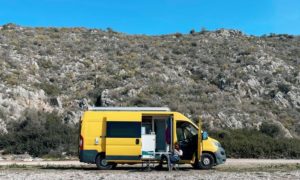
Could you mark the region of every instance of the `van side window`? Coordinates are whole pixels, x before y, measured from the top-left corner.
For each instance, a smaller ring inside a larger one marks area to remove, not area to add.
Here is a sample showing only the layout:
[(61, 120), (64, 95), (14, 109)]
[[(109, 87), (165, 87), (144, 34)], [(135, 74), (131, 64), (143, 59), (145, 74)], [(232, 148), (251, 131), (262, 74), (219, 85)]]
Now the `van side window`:
[(119, 122), (116, 121), (112, 122), (107, 122), (107, 132), (106, 137), (117, 138), (140, 138), (141, 136), (141, 123), (139, 122)]
[(152, 131), (153, 133), (152, 126), (152, 116), (143, 116), (142, 119), (142, 133), (147, 134), (151, 134)]

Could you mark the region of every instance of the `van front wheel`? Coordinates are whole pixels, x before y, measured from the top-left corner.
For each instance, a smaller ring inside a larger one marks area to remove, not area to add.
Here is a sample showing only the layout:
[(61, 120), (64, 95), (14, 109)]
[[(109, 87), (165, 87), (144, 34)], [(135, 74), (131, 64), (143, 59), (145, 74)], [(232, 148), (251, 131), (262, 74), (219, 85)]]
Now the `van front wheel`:
[(115, 167), (116, 167), (116, 163), (107, 162), (105, 158), (100, 155), (98, 157), (97, 155), (96, 162), (97, 169), (102, 170), (109, 170)]
[(207, 153), (203, 153), (201, 158), (201, 162), (199, 162), (199, 165), (200, 169), (211, 169), (213, 167), (214, 163), (214, 158), (211, 154)]

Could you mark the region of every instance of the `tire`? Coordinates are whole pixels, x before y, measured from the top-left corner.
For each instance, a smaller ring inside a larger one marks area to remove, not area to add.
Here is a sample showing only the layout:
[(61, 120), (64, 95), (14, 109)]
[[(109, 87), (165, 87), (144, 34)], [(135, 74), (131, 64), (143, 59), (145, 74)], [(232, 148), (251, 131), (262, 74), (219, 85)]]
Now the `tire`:
[(115, 169), (117, 167), (117, 163), (112, 163), (112, 169)]
[(196, 159), (195, 163), (192, 164), (192, 167), (195, 169), (200, 169), (198, 159)]
[(199, 162), (199, 168), (202, 169), (211, 169), (213, 166), (215, 162), (214, 163), (214, 158), (211, 154), (207, 153), (203, 153), (201, 157), (201, 162)]
[(97, 169), (102, 170), (109, 170), (115, 168), (117, 164), (116, 163), (106, 162), (106, 160), (103, 156), (99, 155), (98, 155), (96, 159), (96, 163)]

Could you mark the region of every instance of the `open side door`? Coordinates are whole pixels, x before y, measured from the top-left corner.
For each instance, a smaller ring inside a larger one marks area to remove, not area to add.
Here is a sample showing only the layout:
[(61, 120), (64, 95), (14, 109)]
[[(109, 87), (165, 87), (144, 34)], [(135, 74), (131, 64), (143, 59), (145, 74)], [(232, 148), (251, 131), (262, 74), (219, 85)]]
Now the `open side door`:
[[(119, 116), (113, 117), (115, 116), (108, 117), (106, 121), (106, 152), (105, 150), (107, 160), (140, 160), (141, 156), (141, 150), (142, 146), (141, 139), (141, 117), (139, 113), (122, 113), (122, 115), (118, 117)], [(126, 120), (123, 118), (126, 117)]]
[(202, 142), (203, 144), (202, 139), (202, 122), (200, 117), (199, 116), (198, 129), (198, 141), (197, 156), (198, 160), (201, 160), (202, 152), (203, 145)]

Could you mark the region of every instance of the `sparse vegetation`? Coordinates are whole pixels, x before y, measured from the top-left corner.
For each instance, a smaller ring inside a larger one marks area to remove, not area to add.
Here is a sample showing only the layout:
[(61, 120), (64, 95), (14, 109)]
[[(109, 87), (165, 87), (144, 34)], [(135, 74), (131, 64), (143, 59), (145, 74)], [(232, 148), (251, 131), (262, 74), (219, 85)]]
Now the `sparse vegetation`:
[(37, 84), (35, 85), (38, 87), (41, 89), (42, 89), (50, 96), (55, 96), (59, 95), (61, 91), (60, 91), (59, 87), (56, 87), (58, 86), (50, 83), (44, 82), (43, 83)]
[(274, 129), (270, 131), (266, 131), (264, 128), (262, 131), (259, 131), (252, 129), (224, 130), (217, 132), (218, 131), (213, 131), (209, 134), (213, 137), (219, 140), (226, 151), (227, 156), (231, 158), (296, 158), (296, 159), (300, 158), (300, 139), (291, 139), (280, 137), (274, 138), (274, 132), (277, 132), (276, 126), (264, 125), (265, 128), (270, 127)]
[(74, 156), (77, 152), (78, 131), (77, 126), (72, 127), (72, 126), (63, 123), (61, 117), (54, 112), (52, 113), (38, 112), (34, 110), (27, 110), (23, 115), (19, 123), (15, 122), (10, 124), (8, 129), (10, 133), (6, 134), (0, 135), (0, 149), (4, 149), (5, 153), (22, 154), (26, 152), (33, 156), (40, 156), (48, 154), (52, 156), (62, 156), (63, 151)]
[(280, 127), (278, 125), (271, 123), (265, 122), (264, 121), (260, 127), (260, 130), (261, 132), (274, 138), (279, 136), (280, 134)]
[[(110, 28), (105, 31), (97, 29), (75, 28), (36, 28), (22, 27), (12, 24), (6, 24), (0, 31), (0, 95), (1, 99), (0, 108), (4, 114), (3, 122), (10, 128), (10, 123), (20, 118), (22, 111), (30, 106), (40, 112), (58, 108), (49, 102), (49, 98), (59, 97), (62, 106), (60, 111), (61, 120), (66, 118), (78, 121), (83, 102), (87, 105), (118, 106), (169, 106), (172, 110), (181, 112), (190, 118), (196, 121), (199, 115), (203, 115), (204, 124), (212, 129), (225, 128), (246, 128), (257, 127), (263, 122), (275, 121), (280, 124), (279, 129), (264, 123), (261, 127), (261, 134), (278, 141), (286, 134), (281, 134), (284, 127), (293, 138), (300, 138), (299, 126), (300, 108), (299, 98), (300, 94), (299, 77), (300, 68), (299, 64), (300, 42), (300, 36), (280, 35), (272, 34), (260, 37), (248, 36), (237, 30), (225, 30), (209, 31), (204, 28), (199, 32), (192, 30), (186, 34), (179, 33), (159, 36), (127, 35), (116, 32)], [(44, 152), (55, 154), (57, 150)], [(41, 89), (45, 91), (45, 95), (41, 93)], [(41, 130), (45, 124), (41, 124)]]
[(274, 164), (270, 165), (266, 165), (250, 166), (244, 166), (222, 167), (218, 168), (219, 171), (230, 172), (273, 172), (282, 172), (298, 170), (300, 169), (300, 165), (298, 164)]
[(290, 87), (286, 84), (279, 84), (278, 87), (278, 89), (282, 92), (286, 94), (290, 91)]

